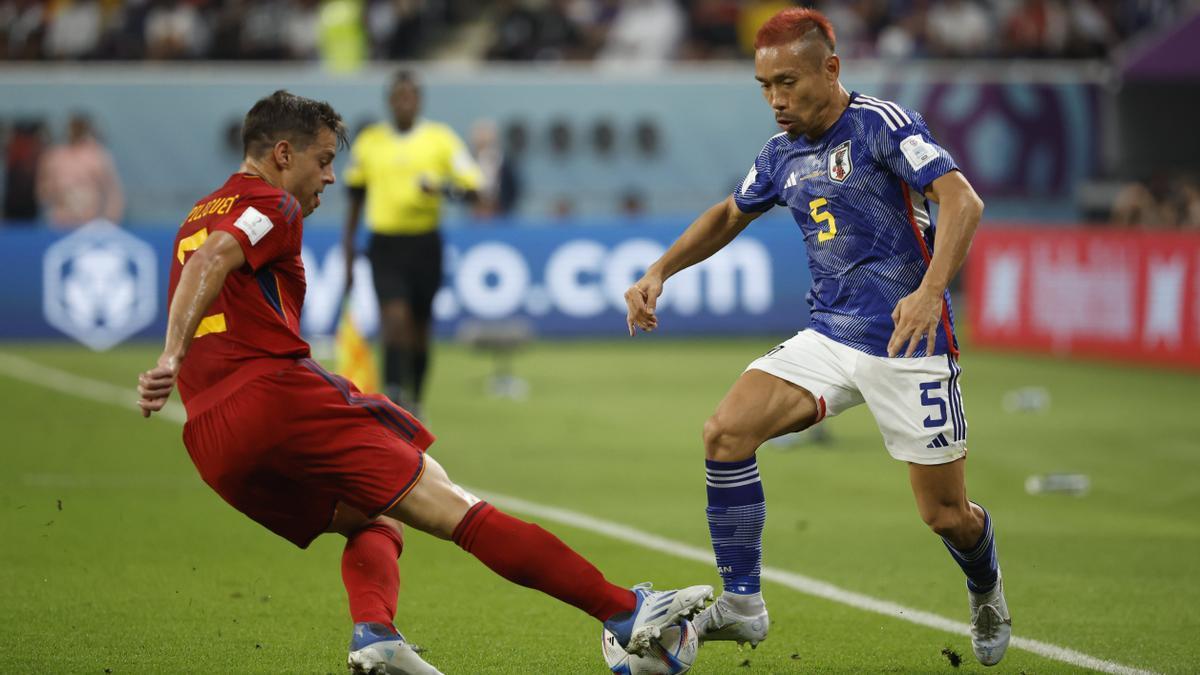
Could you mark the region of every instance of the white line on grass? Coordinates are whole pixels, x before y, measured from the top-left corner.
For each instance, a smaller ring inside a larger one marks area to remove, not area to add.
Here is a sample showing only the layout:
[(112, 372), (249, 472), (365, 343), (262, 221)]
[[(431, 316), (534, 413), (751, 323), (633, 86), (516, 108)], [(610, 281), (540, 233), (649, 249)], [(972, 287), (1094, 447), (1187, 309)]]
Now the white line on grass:
[[(713, 554), (708, 550), (570, 510), (540, 504), (515, 497), (480, 490), (478, 494), (500, 507), (588, 531), (676, 557), (715, 566)], [(969, 626), (965, 623), (844, 589), (800, 574), (772, 567), (763, 567), (762, 578), (803, 593), (871, 612), (959, 635), (969, 635)], [(131, 416), (138, 414), (133, 383), (127, 388), (79, 376), (14, 355), (0, 352), (0, 374), (67, 394), (128, 409)], [(1013, 636), (1011, 645), (1046, 658), (1101, 672), (1123, 675), (1152, 675), (1153, 671), (1144, 670), (1101, 659), (1064, 647), (1032, 639)], [(186, 414), (180, 405), (172, 402), (158, 415), (180, 424), (186, 420)]]

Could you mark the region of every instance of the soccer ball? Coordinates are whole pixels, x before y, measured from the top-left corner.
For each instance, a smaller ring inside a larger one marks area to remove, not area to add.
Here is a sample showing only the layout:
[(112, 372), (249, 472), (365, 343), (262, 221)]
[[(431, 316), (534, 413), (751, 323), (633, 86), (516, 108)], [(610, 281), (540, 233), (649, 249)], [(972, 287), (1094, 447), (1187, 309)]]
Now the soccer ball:
[(658, 640), (651, 641), (649, 650), (645, 656), (639, 656), (627, 653), (607, 629), (603, 631), (602, 648), (604, 657), (612, 672), (621, 675), (678, 675), (687, 672), (693, 664), (699, 647), (697, 631), (690, 621), (683, 619), (678, 623), (663, 629)]

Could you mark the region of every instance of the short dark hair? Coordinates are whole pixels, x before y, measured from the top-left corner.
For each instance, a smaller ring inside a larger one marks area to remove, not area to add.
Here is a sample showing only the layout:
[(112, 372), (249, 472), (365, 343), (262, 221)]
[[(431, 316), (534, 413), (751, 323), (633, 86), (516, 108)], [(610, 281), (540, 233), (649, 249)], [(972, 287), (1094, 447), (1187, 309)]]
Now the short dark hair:
[(394, 72), (391, 79), (390, 89), (394, 89), (398, 86), (403, 85), (409, 85), (416, 89), (420, 90), (420, 84), (419, 79), (414, 71), (406, 68), (401, 68)]
[(321, 128), (328, 128), (336, 135), (339, 147), (348, 145), (347, 131), (341, 117), (328, 102), (315, 100), (295, 95), (285, 90), (277, 90), (272, 94), (257, 101), (245, 116), (242, 129), (242, 136), (244, 155), (258, 157), (281, 140), (287, 140), (302, 150), (315, 140)]

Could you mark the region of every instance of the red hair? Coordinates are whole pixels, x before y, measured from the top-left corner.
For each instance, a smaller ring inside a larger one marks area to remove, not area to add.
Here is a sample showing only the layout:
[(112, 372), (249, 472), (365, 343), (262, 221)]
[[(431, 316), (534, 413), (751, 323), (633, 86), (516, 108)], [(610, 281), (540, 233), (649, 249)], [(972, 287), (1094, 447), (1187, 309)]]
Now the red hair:
[(790, 8), (780, 11), (760, 27), (757, 33), (754, 45), (755, 49), (764, 47), (784, 45), (802, 38), (813, 30), (820, 31), (820, 36), (831, 50), (835, 52), (836, 40), (832, 24), (820, 11), (808, 8)]

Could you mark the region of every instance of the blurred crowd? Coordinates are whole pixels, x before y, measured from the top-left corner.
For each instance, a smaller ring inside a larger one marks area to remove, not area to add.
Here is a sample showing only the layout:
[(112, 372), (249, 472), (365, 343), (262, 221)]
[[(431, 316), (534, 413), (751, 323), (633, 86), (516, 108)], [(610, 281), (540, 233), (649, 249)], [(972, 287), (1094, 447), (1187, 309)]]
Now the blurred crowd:
[(16, 224), (33, 224), (39, 219), (55, 227), (70, 228), (100, 219), (120, 224), (124, 210), (124, 192), (114, 161), (96, 134), (88, 117), (78, 112), (70, 116), (60, 142), (50, 144), (45, 123), (38, 118), (13, 122), (8, 129), (0, 129), (0, 137), (4, 137), (3, 198), (0, 220)]
[[(258, 59), (331, 60), (353, 64), (366, 59), (411, 59), (451, 55), (509, 61), (560, 60), (649, 63), (670, 60), (736, 59), (750, 57), (756, 27), (778, 10), (796, 3), (773, 0), (320, 0), (0, 0), (0, 60)], [(1193, 0), (822, 0), (811, 3), (829, 16), (838, 31), (839, 50), (844, 56), (893, 58), (966, 57), (1102, 58), (1144, 29), (1167, 25)]]
[(1165, 229), (1200, 230), (1200, 177), (1193, 175), (1180, 175), (1170, 176), (1162, 174), (1145, 181), (1133, 181), (1122, 186), (1114, 198), (1109, 221), (1115, 225), (1134, 226), (1149, 229)]
[(750, 58), (757, 27), (779, 10), (795, 4), (812, 5), (826, 14), (834, 24), (842, 56), (896, 58), (943, 57), (1103, 58), (1124, 41), (1146, 28), (1166, 25), (1191, 3), (1187, 0), (882, 0), (817, 0), (800, 4), (775, 0), (547, 0), (540, 2), (505, 0), (498, 3), (492, 44), (486, 55), (493, 59), (524, 60), (594, 59), (622, 61), (689, 60)]
[(352, 61), (363, 58), (384, 59), (417, 58), (455, 26), (465, 22), (471, 3), (461, 0), (0, 0), (0, 58), (15, 60), (195, 60), (311, 60), (340, 51), (363, 52), (347, 56)]

